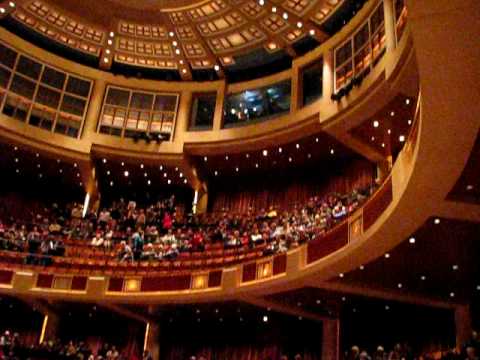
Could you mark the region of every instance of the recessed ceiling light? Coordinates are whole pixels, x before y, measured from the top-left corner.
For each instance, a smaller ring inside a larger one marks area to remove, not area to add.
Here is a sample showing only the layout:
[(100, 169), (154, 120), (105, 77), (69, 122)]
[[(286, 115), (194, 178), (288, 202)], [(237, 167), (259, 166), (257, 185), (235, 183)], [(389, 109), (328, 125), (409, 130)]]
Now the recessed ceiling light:
[(175, 48), (178, 44), (176, 40), (175, 39), (172, 43), (172, 44)]
[(274, 5), (271, 9), (272, 13), (276, 13), (277, 9)]
[(226, 160), (229, 160), (229, 156), (227, 154), (225, 157)]
[(151, 181), (149, 179), (147, 182), (148, 185), (151, 185)]
[(220, 67), (217, 63), (215, 66), (214, 64), (214, 69), (215, 71), (219, 71), (220, 69)]
[(453, 268), (451, 269), (455, 271), (459, 269), (459, 266), (456, 264), (455, 263), (452, 267)]
[(184, 184), (187, 184), (188, 180), (187, 182), (187, 179), (184, 179)]
[(160, 172), (162, 169), (163, 171), (163, 166), (161, 164), (159, 167)]
[(9, 6), (13, 8), (14, 6), (15, 8), (15, 3), (12, 1), (10, 1), (9, 4)]
[(405, 140), (405, 136), (404, 135), (400, 135), (399, 137), (399, 141), (402, 142), (406, 141)]
[(364, 265), (360, 265), (359, 269), (362, 270), (366, 269), (365, 268)]
[(112, 30), (109, 34), (110, 37), (114, 37), (115, 34)]
[(171, 180), (169, 178), (167, 181), (168, 184), (171, 184)]
[(182, 69), (182, 73), (185, 73), (183, 74), (187, 73), (187, 71), (184, 67), (184, 69)]
[(293, 160), (290, 156), (288, 159), (289, 162), (292, 162)]
[(111, 52), (111, 50), (110, 49), (106, 49), (106, 54), (110, 54)]
[(409, 119), (408, 121), (408, 125), (411, 125), (412, 124), (412, 120)]
[(334, 149), (331, 149), (330, 152), (331, 155), (335, 154), (334, 153)]
[(107, 40), (108, 45), (112, 45), (113, 43), (114, 42), (110, 39)]
[(183, 65), (184, 63), (184, 61), (183, 60), (179, 60), (179, 64)]
[(172, 31), (170, 31), (169, 34), (170, 37), (173, 37), (174, 36), (174, 32)]
[(105, 57), (104, 57), (103, 61), (105, 62), (103, 63), (108, 63), (109, 62), (109, 58)]
[(296, 147), (297, 150), (298, 148), (299, 150), (300, 146), (297, 142)]
[(374, 128), (378, 128), (379, 126), (379, 121), (375, 120), (374, 122), (373, 120), (373, 126)]
[(164, 176), (165, 178), (169, 175), (165, 172), (163, 176)]
[(409, 105), (410, 103), (410, 99), (407, 98), (405, 101), (406, 105)]
[(278, 149), (279, 154), (280, 152), (281, 154), (283, 150), (280, 146)]
[(298, 28), (302, 28), (303, 27), (303, 23), (299, 21), (298, 23), (297, 21), (297, 26)]
[(315, 34), (315, 30), (313, 29), (312, 28), (309, 32), (310, 36), (314, 36)]
[(129, 171), (125, 171), (124, 174), (125, 177), (128, 177), (129, 175)]
[(469, 191), (473, 190), (474, 186), (470, 184), (466, 186), (466, 189)]
[(263, 322), (268, 322), (268, 316), (264, 315), (266, 316), (263, 316)]
[(257, 162), (255, 165), (256, 168), (259, 168), (259, 164)]
[(375, 141), (375, 137), (373, 135), (371, 138), (371, 141)]
[(288, 18), (288, 13), (284, 12), (283, 15), (282, 15), (285, 20), (289, 19)]
[(266, 3), (265, 2), (264, 0), (259, 0), (259, 5), (262, 6)]
[(391, 117), (395, 116), (395, 112), (393, 111), (391, 111), (390, 114)]
[(389, 310), (391, 308), (387, 305), (385, 305), (385, 310)]
[(114, 184), (114, 182), (112, 181), (110, 181), (110, 186), (113, 186)]
[(342, 297), (341, 301), (342, 300), (344, 303), (346, 301), (346, 297)]
[(110, 175), (110, 170), (107, 170), (106, 174), (109, 175)]
[(424, 275), (423, 275), (419, 278), (423, 281), (427, 280), (426, 279), (426, 276)]
[(441, 219), (437, 218), (434, 220), (434, 224), (438, 225), (439, 223), (440, 225), (440, 220)]
[(340, 278), (343, 278), (344, 276), (343, 272), (342, 274), (341, 272), (339, 275)]
[(317, 138), (319, 137), (315, 138), (315, 142), (318, 143), (319, 142), (319, 138)]
[(451, 296), (449, 297), (453, 297), (451, 298), (455, 297), (455, 293), (453, 292), (452, 291), (449, 295)]
[(390, 259), (390, 255), (391, 254), (387, 253), (383, 256), (388, 259), (389, 257)]
[(180, 53), (180, 49), (176, 49), (175, 52), (178, 56)]
[(321, 304), (321, 300), (319, 299), (317, 299), (316, 302), (316, 304)]
[(140, 164), (140, 168), (143, 169), (144, 168), (144, 164), (142, 164), (144, 163)]
[(265, 158), (268, 154), (268, 152), (266, 149), (262, 151), (263, 156), (265, 156)]
[(307, 156), (310, 160), (311, 157), (311, 154), (309, 153), (308, 152)]
[(397, 287), (399, 288), (399, 289), (403, 287), (402, 283), (398, 283)]
[(381, 146), (383, 149), (385, 147), (385, 143), (382, 143)]
[(415, 244), (416, 240), (414, 237), (410, 237), (409, 239), (409, 243), (411, 244)]
[(477, 291), (480, 291), (480, 285), (477, 285), (476, 288)]
[(239, 168), (237, 166), (235, 169), (236, 172), (239, 172)]
[(215, 171), (214, 174), (216, 176), (218, 176), (218, 171)]
[(390, 136), (391, 133), (391, 129), (388, 129), (387, 132)]
[(144, 176), (144, 177), (148, 177), (148, 175), (145, 171)]

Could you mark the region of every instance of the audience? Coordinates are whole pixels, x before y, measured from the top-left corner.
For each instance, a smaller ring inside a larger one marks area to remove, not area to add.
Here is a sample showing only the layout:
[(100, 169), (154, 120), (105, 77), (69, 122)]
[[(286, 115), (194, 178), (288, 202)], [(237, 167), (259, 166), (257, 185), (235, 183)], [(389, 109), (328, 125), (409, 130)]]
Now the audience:
[(273, 206), (256, 212), (252, 209), (243, 214), (236, 214), (226, 210), (222, 213), (180, 216), (174, 196), (142, 208), (134, 201), (126, 202), (123, 198), (109, 206), (102, 208), (98, 214), (91, 212), (82, 218), (83, 207), (78, 204), (69, 204), (63, 208), (55, 204), (39, 213), (32, 214), (22, 221), (11, 219), (0, 220), (0, 250), (21, 251), (29, 253), (26, 262), (30, 264), (50, 265), (52, 256), (63, 256), (65, 252), (64, 239), (74, 240), (81, 244), (86, 241), (93, 248), (109, 251), (113, 248), (117, 250), (117, 259), (122, 262), (128, 262), (144, 260), (174, 260), (183, 252), (202, 252), (207, 244), (215, 244), (227, 249), (260, 249), (264, 255), (270, 255), (286, 251), (319, 236), (357, 209), (368, 197), (372, 192), (373, 188), (352, 191), (347, 195), (333, 194), (323, 197), (316, 196), (309, 199), (306, 204), (295, 205), (290, 209), (279, 209)]

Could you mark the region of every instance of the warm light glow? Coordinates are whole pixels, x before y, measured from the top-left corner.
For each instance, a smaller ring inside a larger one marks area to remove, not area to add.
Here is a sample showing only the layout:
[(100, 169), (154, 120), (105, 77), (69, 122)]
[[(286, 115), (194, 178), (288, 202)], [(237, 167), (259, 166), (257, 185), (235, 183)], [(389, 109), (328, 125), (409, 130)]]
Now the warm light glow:
[(90, 194), (88, 193), (87, 192), (84, 201), (84, 202), (82, 214), (82, 218), (85, 218), (86, 215), (88, 210), (90, 199)]
[(376, 128), (380, 127), (379, 126), (379, 121), (375, 120), (373, 123), (373, 127)]
[(437, 218), (434, 220), (434, 224), (438, 225), (439, 223), (440, 225), (440, 220), (441, 219)]
[(268, 316), (264, 315), (266, 316), (263, 316), (263, 322), (268, 322)]
[(405, 140), (405, 136), (404, 135), (400, 135), (399, 137), (399, 141), (402, 142), (406, 141)]
[(416, 240), (414, 237), (412, 237), (409, 239), (409, 243), (411, 244), (415, 244)]
[(299, 21), (298, 23), (297, 21), (297, 26), (298, 28), (302, 28), (303, 27), (303, 23)]
[(125, 285), (124, 290), (128, 292), (135, 292), (140, 290), (140, 280), (138, 279), (125, 279)]
[(144, 342), (143, 351), (147, 350), (148, 341), (150, 330), (150, 323), (148, 322), (147, 321), (146, 326), (144, 338)]
[(385, 258), (388, 258), (386, 259), (390, 258), (390, 254), (388, 253), (386, 253), (385, 256)]
[(125, 177), (128, 177), (129, 175), (129, 171), (125, 171), (124, 174)]
[(284, 12), (283, 15), (283, 17), (286, 21), (288, 18), (288, 13)]
[(42, 344), (44, 342), (46, 330), (48, 323), (48, 315), (45, 315), (44, 318), (43, 322), (40, 336), (39, 340), (39, 344)]
[(313, 29), (312, 28), (309, 32), (310, 36), (314, 36), (315, 34), (315, 30)]
[(268, 156), (268, 152), (266, 149), (262, 151), (263, 156), (266, 156), (264, 157)]

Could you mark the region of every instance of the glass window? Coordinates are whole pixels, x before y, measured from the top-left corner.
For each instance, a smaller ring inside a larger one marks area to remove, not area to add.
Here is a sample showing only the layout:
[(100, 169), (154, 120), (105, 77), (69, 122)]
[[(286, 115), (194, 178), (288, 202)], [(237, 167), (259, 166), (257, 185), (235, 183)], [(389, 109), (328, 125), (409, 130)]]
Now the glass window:
[(41, 72), (42, 66), (41, 64), (29, 58), (22, 56), (21, 56), (17, 65), (16, 70), (17, 72), (27, 76), (31, 78), (32, 79), (37, 80), (39, 77)]
[(11, 69), (13, 69), (17, 55), (17, 52), (16, 52), (8, 47), (7, 47), (2, 44), (0, 44), (0, 63)]
[(47, 67), (45, 67), (45, 68), (42, 75), (42, 79), (41, 81), (42, 83), (61, 90), (63, 88), (66, 77), (66, 74), (51, 68)]
[(103, 111), (99, 123), (99, 132), (117, 136), (132, 137), (136, 137), (141, 134), (152, 133), (158, 135), (162, 135), (162, 139), (168, 139), (173, 130), (173, 126), (176, 115), (179, 94), (161, 94), (147, 93), (112, 87), (108, 87), (103, 107)]
[(322, 89), (323, 81), (322, 83), (323, 71), (323, 61), (321, 60), (309, 65), (303, 69), (302, 75), (303, 77), (302, 81), (303, 99), (303, 105), (308, 105), (322, 96)]
[(369, 18), (352, 37), (339, 47), (335, 49), (335, 86), (336, 92), (350, 83), (355, 78), (365, 76), (370, 70), (379, 60), (384, 53), (385, 49), (385, 38), (384, 17), (383, 2), (380, 3)]
[(11, 72), (6, 69), (0, 67), (0, 87), (4, 89), (5, 89), (8, 87), (8, 83), (11, 75)]
[[(26, 122), (30, 125), (35, 126), (69, 136), (77, 137), (80, 133), (92, 81), (82, 79), (38, 62), (20, 54), (15, 67), (17, 53), (0, 43), (0, 89), (9, 87), (8, 91), (1, 95), (1, 99), (6, 98), (1, 111), (5, 114), (15, 119)], [(6, 68), (15, 68), (12, 72)]]
[(225, 102), (224, 113), (224, 127), (246, 125), (255, 121), (264, 120), (283, 113), (289, 112), (290, 108), (291, 92), (291, 81), (289, 79), (278, 83), (258, 89), (248, 90), (240, 93), (228, 95)]
[(50, 89), (43, 86), (39, 86), (39, 88), (37, 92), (35, 102), (45, 105), (53, 109), (57, 109), (59, 104), (61, 95), (60, 92), (55, 91)]
[(194, 130), (211, 129), (213, 126), (213, 122), (216, 104), (217, 93), (207, 93), (205, 94), (194, 94), (193, 96), (191, 112), (191, 117), (189, 129)]
[(74, 77), (75, 76), (69, 76), (68, 83), (67, 81), (66, 91), (72, 94), (74, 94), (83, 97), (88, 97), (90, 89), (91, 83), (92, 82), (88, 81)]
[(15, 75), (13, 79), (12, 83), (10, 87), (10, 90), (15, 93), (29, 99), (32, 99), (35, 91), (36, 86), (34, 82), (22, 77), (18, 75)]

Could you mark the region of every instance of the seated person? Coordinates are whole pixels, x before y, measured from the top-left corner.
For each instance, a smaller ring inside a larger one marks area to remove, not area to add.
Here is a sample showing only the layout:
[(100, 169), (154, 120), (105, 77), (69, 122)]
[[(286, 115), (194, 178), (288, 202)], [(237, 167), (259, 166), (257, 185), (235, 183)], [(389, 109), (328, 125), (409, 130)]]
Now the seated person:
[(124, 241), (123, 240), (120, 244), (120, 250), (118, 256), (119, 260), (122, 262), (129, 261), (133, 261), (133, 252), (130, 246)]
[(91, 244), (91, 245), (95, 247), (99, 247), (103, 245), (104, 244), (104, 240), (100, 231), (97, 231), (92, 239)]

